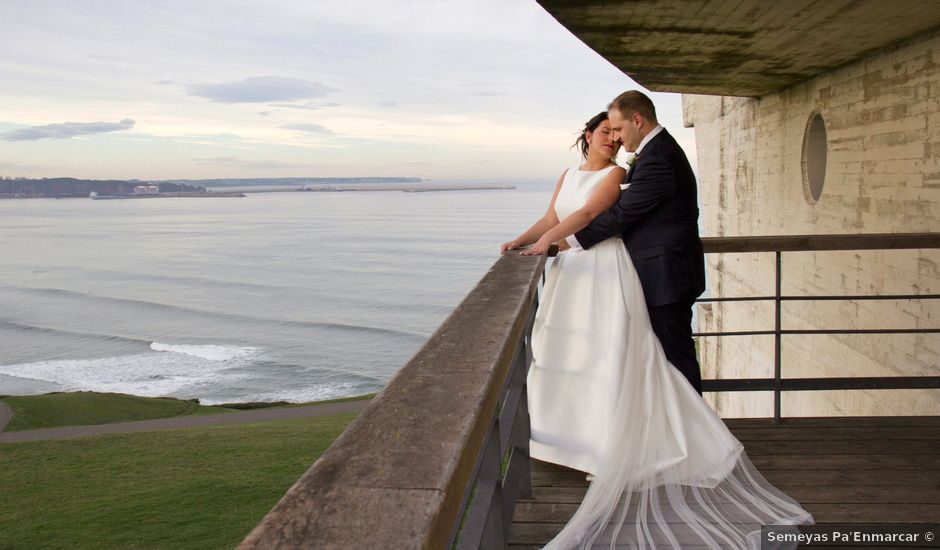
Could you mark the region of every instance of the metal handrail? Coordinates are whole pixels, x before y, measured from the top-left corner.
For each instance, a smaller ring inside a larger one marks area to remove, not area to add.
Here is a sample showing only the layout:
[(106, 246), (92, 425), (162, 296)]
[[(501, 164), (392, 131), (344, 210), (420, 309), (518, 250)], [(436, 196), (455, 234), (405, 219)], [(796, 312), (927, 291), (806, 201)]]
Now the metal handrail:
[(823, 296), (782, 296), (782, 253), (787, 252), (857, 250), (940, 249), (940, 233), (913, 233), (907, 234), (829, 235), (809, 235), (702, 238), (704, 253), (746, 253), (773, 252), (775, 256), (775, 294), (771, 296), (703, 298), (696, 302), (774, 301), (774, 330), (756, 330), (709, 332), (693, 332), (694, 337), (774, 335), (774, 378), (715, 379), (703, 380), (703, 392), (774, 391), (774, 421), (779, 422), (781, 418), (781, 394), (785, 391), (880, 389), (940, 389), (940, 376), (818, 378), (782, 378), (781, 345), (783, 335), (832, 334), (887, 334), (940, 333), (940, 329), (904, 329), (886, 328), (864, 329), (782, 329), (781, 306), (783, 301), (939, 299), (940, 294), (914, 294)]

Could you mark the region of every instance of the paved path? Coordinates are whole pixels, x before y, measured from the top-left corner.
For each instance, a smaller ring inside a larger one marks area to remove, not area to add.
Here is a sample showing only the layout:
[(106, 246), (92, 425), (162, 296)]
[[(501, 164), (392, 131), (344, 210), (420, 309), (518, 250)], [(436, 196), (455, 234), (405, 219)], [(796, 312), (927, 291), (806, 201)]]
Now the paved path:
[(2, 432), (12, 418), (13, 412), (11, 408), (4, 402), (0, 400), (0, 432)]
[[(0, 433), (0, 444), (8, 443), (54, 439), (68, 439), (107, 434), (153, 431), (192, 427), (254, 423), (259, 422), (305, 418), (360, 411), (370, 403), (371, 399), (306, 406), (302, 407), (270, 408), (240, 412), (195, 416), (185, 416), (139, 421), (95, 425), (49, 428), (25, 431)], [(4, 426), (3, 415), (3, 407), (0, 405), (0, 426)]]

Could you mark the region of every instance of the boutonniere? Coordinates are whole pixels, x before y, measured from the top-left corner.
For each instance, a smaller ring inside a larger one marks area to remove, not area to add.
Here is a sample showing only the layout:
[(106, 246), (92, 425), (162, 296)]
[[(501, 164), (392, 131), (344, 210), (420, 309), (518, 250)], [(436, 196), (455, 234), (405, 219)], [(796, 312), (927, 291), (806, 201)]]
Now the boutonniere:
[(625, 158), (625, 162), (628, 167), (633, 167), (637, 159), (638, 155), (635, 153), (631, 153), (627, 152)]

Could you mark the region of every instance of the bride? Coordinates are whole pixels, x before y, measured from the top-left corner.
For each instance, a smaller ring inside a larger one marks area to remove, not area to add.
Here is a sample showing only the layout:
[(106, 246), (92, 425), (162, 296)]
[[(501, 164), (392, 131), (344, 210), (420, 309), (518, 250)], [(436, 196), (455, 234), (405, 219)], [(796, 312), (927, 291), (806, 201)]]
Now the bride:
[[(749, 461), (741, 444), (702, 399), (687, 377), (670, 363), (652, 327), (640, 279), (620, 236), (608, 238), (586, 249), (574, 248), (559, 253), (547, 276), (532, 335), (533, 359), (527, 378), (531, 426), (530, 457), (587, 472), (591, 482), (582, 503), (567, 525), (545, 548), (693, 548), (726, 549), (760, 548), (760, 525), (791, 525), (812, 523), (812, 516), (786, 495), (771, 486)], [(500, 246), (502, 252), (533, 244), (524, 254), (544, 254), (550, 245), (580, 231), (619, 200), (626, 172), (613, 162), (620, 144), (605, 111), (589, 120), (577, 142), (584, 161), (561, 175), (546, 214), (517, 238)]]

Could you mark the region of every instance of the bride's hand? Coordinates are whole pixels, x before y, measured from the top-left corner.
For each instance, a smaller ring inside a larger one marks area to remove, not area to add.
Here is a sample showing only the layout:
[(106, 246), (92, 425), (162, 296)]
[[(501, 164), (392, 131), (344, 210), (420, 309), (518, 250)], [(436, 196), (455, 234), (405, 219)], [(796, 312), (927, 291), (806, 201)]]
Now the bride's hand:
[(510, 250), (516, 249), (520, 247), (516, 241), (511, 241), (505, 243), (501, 245), (500, 250), (500, 255)]
[(549, 239), (542, 237), (536, 243), (526, 250), (520, 254), (528, 256), (541, 255), (546, 254), (548, 250), (552, 243)]

